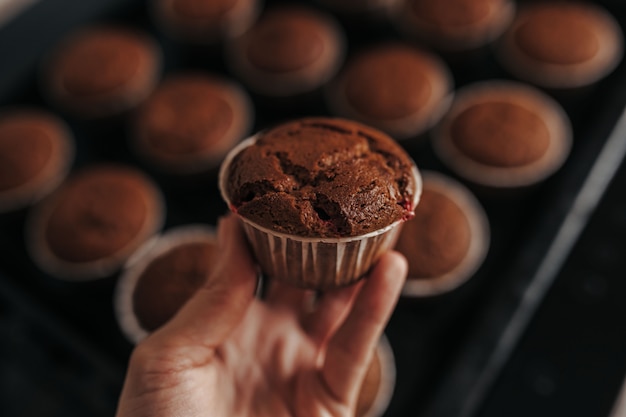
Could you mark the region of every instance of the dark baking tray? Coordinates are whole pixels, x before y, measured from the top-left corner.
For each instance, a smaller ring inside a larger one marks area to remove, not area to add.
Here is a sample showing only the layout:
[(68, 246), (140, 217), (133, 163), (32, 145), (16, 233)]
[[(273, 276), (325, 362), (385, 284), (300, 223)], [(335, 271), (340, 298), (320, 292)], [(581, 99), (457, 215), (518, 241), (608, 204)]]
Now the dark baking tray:
[[(570, 159), (559, 172), (539, 186), (514, 195), (475, 191), (487, 212), (492, 228), (491, 249), (483, 266), (468, 283), (452, 293), (427, 299), (401, 299), (386, 330), (396, 357), (397, 367), (397, 386), (386, 416), (470, 416), (482, 401), (543, 297), (560, 265), (554, 264), (554, 270), (543, 271), (547, 253), (562, 251), (558, 260), (566, 256), (570, 246), (551, 249), (563, 223), (578, 207), (575, 202), (626, 104), (626, 68), (622, 65), (594, 89), (569, 98), (561, 98), (574, 124), (575, 142)], [(116, 277), (89, 283), (66, 283), (44, 275), (31, 264), (24, 249), (23, 222), (27, 212), (23, 211), (0, 218), (0, 296), (6, 301), (7, 318), (45, 328), (39, 337), (29, 339), (42, 351), (63, 350), (66, 366), (54, 366), (56, 355), (47, 355), (52, 373), (73, 368), (76, 387), (80, 387), (81, 371), (100, 382), (88, 394), (100, 397), (108, 406), (90, 409), (91, 415), (110, 415), (115, 406), (115, 399), (110, 392), (120, 388), (127, 360), (132, 348), (119, 331), (113, 315), (112, 296)], [(0, 105), (31, 104), (49, 107), (39, 92), (37, 73), (41, 57), (62, 36), (79, 25), (97, 22), (110, 22), (137, 25), (153, 33), (165, 50), (164, 73), (183, 68), (195, 68), (225, 72), (219, 50), (200, 54), (198, 49), (182, 47), (156, 31), (146, 13), (146, 2), (137, 0), (41, 0), (0, 30)], [(180, 224), (200, 222), (212, 224), (226, 209), (220, 198), (214, 181), (181, 187), (151, 171), (166, 193), (168, 211), (166, 228)], [(76, 168), (98, 161), (120, 161), (144, 167), (126, 147), (124, 126), (83, 123), (67, 118), (77, 138)], [(470, 64), (453, 66), (457, 87), (476, 80), (508, 77), (488, 54)], [(350, 52), (369, 42), (398, 37), (388, 26), (373, 26), (363, 30), (347, 21)], [(299, 113), (276, 112), (273, 108), (259, 105), (255, 130), (296, 115), (325, 114), (323, 106), (307, 108)], [(438, 161), (426, 143), (411, 151), (420, 168), (437, 170), (452, 176)], [(605, 4), (622, 22), (626, 21), (626, 8), (617, 1)], [(24, 399), (0, 385), (0, 401), (10, 403)], [(62, 393), (70, 410), (75, 410), (76, 396), (86, 395), (83, 390)], [(586, 213), (592, 211), (597, 201), (591, 200), (583, 208)], [(619, 162), (603, 161), (608, 167)], [(29, 355), (28, 350), (12, 354)], [(584, 215), (577, 218), (583, 223), (587, 220)]]

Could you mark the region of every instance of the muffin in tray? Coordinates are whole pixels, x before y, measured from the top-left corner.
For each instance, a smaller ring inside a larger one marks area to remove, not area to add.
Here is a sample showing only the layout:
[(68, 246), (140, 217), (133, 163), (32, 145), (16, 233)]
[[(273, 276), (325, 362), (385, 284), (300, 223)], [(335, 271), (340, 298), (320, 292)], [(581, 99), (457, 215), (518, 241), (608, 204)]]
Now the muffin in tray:
[(5, 108), (0, 111), (0, 213), (16, 210), (30, 206), (54, 190), (65, 178), (71, 167), (74, 155), (74, 140), (71, 132), (64, 122), (56, 116), (45, 111), (33, 108)]
[(498, 59), (508, 71), (520, 79), (543, 87), (557, 89), (573, 89), (590, 85), (605, 77), (618, 65), (623, 55), (623, 36), (621, 28), (613, 16), (600, 6), (589, 2), (574, 2), (552, 1), (525, 5), (521, 7), (515, 20), (502, 39), (497, 50)]
[(424, 297), (449, 292), (471, 278), (483, 261), (489, 248), (490, 234), (489, 222), (483, 208), (475, 197), (465, 186), (449, 177), (433, 171), (423, 171), (423, 190), (419, 205), (415, 211), (415, 217), (405, 224), (396, 245), (396, 249), (405, 256), (409, 263), (409, 274), (403, 290), (403, 296)]
[(36, 206), (29, 216), (26, 227), (28, 248), (34, 262), (45, 272), (60, 279), (71, 280), (91, 280), (109, 276), (116, 272), (141, 244), (154, 235), (162, 226), (165, 208), (162, 196), (156, 185), (141, 172), (133, 168), (115, 165), (94, 165), (74, 173), (53, 193)]
[(181, 73), (167, 77), (140, 107), (133, 120), (132, 139), (132, 146), (139, 155), (150, 164), (165, 172), (179, 175), (201, 173), (218, 167), (226, 153), (238, 142), (248, 135), (254, 118), (254, 111), (247, 93), (234, 82), (214, 76), (198, 73)]
[(391, 346), (386, 336), (383, 334), (380, 340), (369, 368), (361, 387), (357, 402), (357, 406), (355, 417), (381, 417), (386, 411), (392, 397), (396, 380), (396, 367), (395, 360)]
[(218, 255), (216, 237), (213, 228), (205, 225), (196, 224), (177, 227), (169, 230), (159, 237), (145, 243), (127, 263), (117, 285), (114, 297), (114, 307), (118, 323), (124, 334), (131, 343), (136, 343), (160, 327), (173, 317), (179, 309), (207, 279), (214, 266)]
[(396, 27), (406, 36), (432, 48), (445, 52), (456, 52), (472, 50), (483, 47), (497, 38), (508, 28), (515, 14), (515, 1), (509, 0), (399, 0), (399, 5), (395, 8), (394, 19)]
[(254, 92), (267, 97), (295, 97), (315, 90), (321, 87), (334, 76), (343, 62), (344, 50), (344, 38), (342, 30), (331, 16), (311, 8), (284, 5), (268, 9), (246, 33), (229, 44), (227, 53), (229, 64), (233, 72)]
[(433, 148), (441, 160), (458, 175), (478, 185), (493, 189), (520, 189), (540, 182), (559, 169), (568, 157), (572, 141), (572, 133), (569, 119), (560, 105), (546, 94), (531, 86), (509, 81), (494, 80), (469, 85), (458, 91), (451, 108), (434, 131)]
[(337, 116), (354, 119), (381, 130), (399, 140), (415, 139), (434, 125), (448, 108), (453, 97), (453, 83), (452, 78), (445, 64), (435, 56), (423, 50), (400, 43), (385, 43), (371, 47), (351, 58), (339, 75), (325, 90), (328, 106)]
[(73, 32), (55, 46), (43, 62), (42, 70), (42, 82), (44, 90), (53, 104), (68, 114), (81, 119), (100, 119), (122, 114), (135, 107), (148, 96), (158, 81), (161, 68), (161, 54), (159, 46), (146, 34), (134, 29), (110, 26), (89, 26)]
[(157, 26), (163, 29), (168, 35), (186, 42), (201, 44), (214, 44), (240, 35), (252, 25), (260, 12), (261, 0), (156, 0), (151, 3), (151, 7)]
[(323, 289), (347, 285), (361, 278), (385, 250), (392, 248), (402, 223), (412, 216), (421, 191), (421, 178), (412, 159), (393, 139), (381, 132), (353, 121), (329, 118), (305, 118), (289, 122), (258, 134), (244, 141), (230, 152), (221, 166), (219, 183), (223, 198), (242, 220), (254, 253), (265, 274), (300, 287)]

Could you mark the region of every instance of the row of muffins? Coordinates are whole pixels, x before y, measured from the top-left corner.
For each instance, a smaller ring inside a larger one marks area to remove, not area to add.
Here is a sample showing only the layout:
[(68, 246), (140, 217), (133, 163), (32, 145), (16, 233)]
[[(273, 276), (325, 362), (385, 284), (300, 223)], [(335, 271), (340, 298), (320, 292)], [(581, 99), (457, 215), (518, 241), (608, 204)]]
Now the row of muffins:
[[(51, 59), (47, 91), (61, 107), (89, 116), (101, 116), (142, 102), (132, 136), (138, 153), (162, 168), (174, 171), (199, 170), (208, 165), (214, 166), (228, 149), (248, 132), (254, 116), (246, 93), (232, 82), (221, 79), (204, 79), (190, 74), (171, 76), (157, 87), (154, 47), (139, 39), (130, 47), (132, 35), (119, 30), (94, 29), (88, 33), (75, 34), (74, 42), (67, 41)], [(326, 84), (327, 105), (333, 114), (358, 120), (387, 132), (399, 140), (413, 139), (437, 123), (450, 107), (454, 93), (451, 78), (442, 61), (427, 52), (405, 44), (393, 43), (373, 47), (350, 60), (333, 83)], [(285, 44), (282, 53), (272, 55), (277, 61), (269, 64), (267, 54), (257, 54), (258, 64), (279, 77), (274, 84), (266, 75), (248, 77), (243, 73), (238, 74), (250, 88), (257, 84), (267, 89), (276, 84), (284, 88), (291, 85), (310, 90), (311, 85), (300, 82), (286, 82), (284, 76), (302, 76), (313, 83), (312, 75), (303, 75), (301, 66), (320, 57), (302, 57), (302, 62), (284, 61), (295, 57), (290, 51), (300, 43), (309, 44), (306, 38), (288, 31), (293, 27), (308, 27), (302, 21), (314, 19), (312, 12), (301, 9), (288, 9), (270, 13), (260, 20), (268, 24), (261, 32), (267, 32), (268, 40), (283, 36), (294, 41), (293, 45)], [(534, 115), (546, 119), (542, 123), (550, 125), (567, 123), (552, 120), (560, 117), (562, 112), (539, 92), (521, 92), (519, 87), (511, 85), (508, 93), (502, 84), (494, 88), (500, 90), (491, 101), (514, 101), (506, 107), (519, 113), (511, 117), (528, 120), (528, 95), (537, 96), (530, 105), (547, 111), (534, 111)], [(447, 140), (448, 131), (443, 128), (437, 149), (446, 163), (467, 179), (476, 180), (475, 176), (467, 176), (463, 168), (458, 168), (459, 157), (449, 156), (454, 153), (469, 156), (463, 146), (450, 150), (449, 143), (461, 144), (465, 140)], [(324, 78), (315, 80), (317, 84), (323, 83), (337, 68), (337, 48), (319, 47), (301, 49), (307, 51), (332, 50), (333, 59), (325, 59)], [(567, 144), (555, 148), (566, 151), (552, 157), (552, 171), (558, 166), (567, 150)], [(502, 110), (493, 106), (482, 106), (485, 118)], [(109, 68), (94, 83), (92, 74), (105, 67)], [(241, 47), (239, 51), (264, 51), (263, 47)], [(203, 155), (191, 160), (182, 156), (194, 153)], [(175, 126), (184, 126), (189, 135), (181, 134)], [(567, 127), (560, 127), (560, 136), (567, 136)], [(477, 155), (478, 159), (493, 159), (493, 155)], [(85, 62), (97, 63), (101, 68), (90, 68)], [(495, 160), (495, 164), (508, 165), (510, 161)], [(256, 41), (265, 37), (256, 34), (249, 39)], [(537, 159), (542, 150), (540, 146), (535, 149)], [(478, 160), (470, 155), (470, 165)], [(288, 94), (296, 93), (292, 90), (277, 93)], [(141, 59), (141, 41), (145, 57)], [(149, 88), (157, 89), (150, 96)], [(482, 146), (472, 145), (475, 151)], [(186, 108), (180, 103), (190, 103)]]
[[(478, 182), (497, 181), (487, 184), (496, 186), (523, 185), (539, 180), (557, 168), (567, 155), (570, 132), (565, 118), (554, 103), (523, 86), (502, 84), (470, 95), (479, 102), (468, 105), (462, 96), (471, 94), (460, 94), (438, 130), (441, 134), (435, 144), (441, 158), (465, 178)], [(138, 143), (137, 148), (157, 164), (177, 171), (194, 170), (205, 161), (215, 165), (229, 148), (245, 135), (251, 119), (249, 102), (243, 91), (232, 84), (205, 79), (199, 74), (183, 77), (174, 77), (163, 82), (139, 110), (134, 137)], [(145, 48), (143, 52), (152, 51), (152, 59), (145, 58), (151, 53), (141, 55), (141, 44), (146, 39), (137, 39), (129, 54), (120, 53), (133, 43), (131, 34), (117, 31), (97, 30), (88, 35), (82, 32), (78, 43), (70, 47), (65, 43), (66, 53), (52, 59), (60, 69), (52, 72), (50, 84), (79, 97), (86, 96), (89, 100), (80, 104), (74, 103), (75, 108), (89, 109), (91, 104), (118, 109), (114, 106), (103, 106), (102, 92), (120, 91), (104, 86), (109, 84), (117, 86), (125, 84), (127, 74), (142, 73), (141, 69), (155, 63), (153, 46)], [(425, 66), (423, 53), (405, 45), (374, 50), (374, 58), (365, 56), (363, 68), (373, 69), (373, 73), (356, 73), (357, 85), (383, 80), (402, 81), (402, 72), (413, 74), (411, 60), (417, 68)], [(406, 103), (394, 103), (393, 99), (401, 94), (390, 94), (384, 87), (381, 94), (388, 94), (388, 100), (351, 100), (372, 107), (369, 112), (392, 112), (395, 117)], [(489, 143), (490, 131), (507, 130), (503, 135), (512, 139), (505, 154), (497, 144)], [(102, 68), (81, 68), (76, 62), (97, 62), (107, 69), (94, 85), (88, 75)], [(63, 160), (52, 184), (56, 184), (68, 169), (67, 161), (71, 151), (65, 143)], [(349, 90), (357, 99), (364, 89), (350, 88), (351, 82), (345, 82), (346, 97)], [(388, 68), (401, 70), (392, 77), (383, 77), (375, 75)], [(203, 154), (197, 150), (208, 143), (220, 152)], [(187, 153), (199, 158), (199, 162), (175, 156)], [(142, 77), (145, 87), (147, 79), (155, 83), (155, 71), (150, 71), (148, 77)], [(384, 55), (391, 57), (392, 65), (371, 65), (384, 61)], [(103, 52), (100, 60), (85, 59), (95, 52)], [(427, 88), (437, 91), (433, 86), (442, 83), (427, 81)], [(202, 119), (211, 121), (209, 126), (196, 124)], [(422, 97), (418, 93), (408, 95), (419, 102)], [(196, 134), (199, 130), (204, 135), (199, 144)], [(400, 83), (401, 87), (411, 86), (411, 82)], [(218, 114), (217, 119), (208, 118), (209, 114)], [(8, 195), (9, 202), (19, 200)], [(101, 63), (111, 61), (110, 67)], [(394, 66), (393, 59), (399, 60)]]

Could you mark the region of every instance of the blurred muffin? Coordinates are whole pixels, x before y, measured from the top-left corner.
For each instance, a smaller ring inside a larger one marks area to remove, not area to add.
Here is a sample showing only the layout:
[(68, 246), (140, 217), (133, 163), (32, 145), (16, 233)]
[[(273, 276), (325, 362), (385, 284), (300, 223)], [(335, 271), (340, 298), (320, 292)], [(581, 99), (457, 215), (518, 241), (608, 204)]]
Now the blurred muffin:
[(235, 83), (224, 79), (197, 73), (189, 73), (170, 76), (158, 86), (154, 92), (140, 107), (134, 119), (132, 142), (133, 147), (142, 158), (164, 172), (178, 174), (193, 174), (203, 172), (218, 167), (225, 155), (235, 144), (248, 135), (252, 125), (253, 109), (248, 95)]
[(251, 90), (262, 95), (272, 97), (289, 97), (312, 91), (322, 86), (335, 75), (342, 63), (344, 54), (344, 37), (340, 28), (330, 16), (308, 8), (292, 6), (283, 6), (274, 8), (264, 13), (256, 24), (242, 36), (229, 45), (228, 59), (231, 69)]
[(515, 3), (511, 0), (402, 0), (396, 9), (394, 21), (398, 29), (408, 37), (415, 39), (426, 45), (442, 51), (449, 51), (453, 52), (471, 50), (485, 46), (499, 36), (509, 25), (515, 13)]
[(521, 79), (543, 87), (561, 89), (581, 87), (591, 84), (606, 76), (618, 65), (623, 55), (623, 43), (622, 32), (615, 18), (596, 4), (580, 2), (558, 2), (554, 1), (522, 6), (515, 20), (500, 42), (497, 52), (500, 63), (511, 73)]
[(514, 188), (532, 185), (543, 180), (561, 167), (569, 154), (572, 140), (570, 122), (560, 105), (545, 94), (530, 86), (507, 81), (490, 81), (470, 85), (459, 91), (449, 112), (442, 120), (434, 135), (433, 147), (440, 159), (460, 176), (479, 185), (498, 188)]
[(189, 42), (203, 44), (211, 44), (240, 35), (250, 27), (258, 16), (260, 9), (260, 0), (157, 0), (152, 3), (154, 15), (158, 26), (163, 28), (170, 36)]
[(361, 387), (357, 402), (357, 406), (355, 417), (381, 417), (385, 412), (391, 399), (395, 385), (396, 373), (396, 366), (393, 352), (386, 336), (383, 334), (380, 340), (364, 380)]
[(423, 176), (423, 190), (420, 202), (416, 208), (414, 218), (405, 223), (395, 248), (405, 256), (409, 263), (409, 272), (403, 291), (403, 296), (429, 296), (451, 291), (471, 277), (482, 263), (488, 250), (490, 238), (489, 224), (483, 208), (470, 191), (461, 184), (444, 175), (431, 171), (424, 171)]
[(383, 131), (399, 140), (414, 138), (424, 132), (437, 122), (448, 108), (452, 98), (453, 83), (447, 67), (436, 57), (418, 49), (401, 44), (391, 43), (373, 47), (351, 58), (335, 81), (326, 90), (327, 105), (335, 115), (357, 120)]
[(40, 110), (28, 108), (11, 108), (0, 111), (0, 213), (20, 209), (31, 205), (51, 192), (63, 181), (70, 169), (74, 155), (74, 144), (71, 132), (63, 121), (50, 113)]
[(128, 167), (109, 165), (95, 165), (87, 168), (73, 175), (55, 192), (40, 203), (30, 215), (27, 231), (27, 240), (32, 259), (45, 272), (58, 278), (70, 280), (87, 280), (105, 277), (113, 274), (140, 245), (156, 233), (162, 225), (164, 216), (164, 206), (161, 194), (156, 185), (139, 171)]
[(265, 273), (270, 277), (302, 287), (319, 289), (348, 285), (363, 276), (383, 252), (393, 246), (400, 225), (411, 216), (420, 196), (421, 180), (413, 161), (395, 141), (381, 132), (352, 121), (328, 118), (304, 118), (280, 125), (243, 142), (229, 153), (221, 167), (219, 183), (223, 198), (231, 209), (241, 218), (256, 257)]
[(201, 225), (188, 225), (169, 230), (162, 236), (146, 243), (128, 263), (117, 284), (114, 300), (115, 311), (119, 326), (130, 342), (137, 343), (171, 319), (193, 294), (204, 284), (211, 272), (218, 256), (216, 237), (213, 228)]
[(104, 118), (126, 112), (136, 106), (149, 95), (159, 78), (161, 62), (161, 53), (156, 43), (146, 35), (135, 30), (101, 26), (85, 28), (74, 32), (57, 45), (44, 63), (43, 72), (43, 81), (45, 90), (54, 104), (75, 117), (86, 119)]

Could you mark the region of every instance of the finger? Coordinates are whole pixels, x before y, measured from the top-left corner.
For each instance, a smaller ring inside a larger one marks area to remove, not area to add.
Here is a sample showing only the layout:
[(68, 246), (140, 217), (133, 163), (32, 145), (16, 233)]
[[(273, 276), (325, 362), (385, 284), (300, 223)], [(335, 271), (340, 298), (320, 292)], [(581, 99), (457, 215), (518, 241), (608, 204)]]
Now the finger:
[(273, 278), (270, 282), (266, 298), (267, 304), (278, 309), (283, 308), (292, 311), (299, 316), (311, 310), (313, 301), (315, 295), (313, 291), (302, 289), (286, 283), (281, 282)]
[(328, 291), (322, 294), (316, 303), (314, 311), (303, 320), (303, 328), (308, 335), (318, 346), (323, 344), (334, 333), (344, 320), (350, 309), (356, 296), (363, 285), (364, 281), (362, 280), (357, 283), (346, 287), (334, 290)]
[(398, 299), (407, 274), (407, 262), (401, 255), (395, 252), (389, 252), (382, 257), (366, 279), (354, 301), (352, 308), (343, 323), (330, 339), (321, 373), (321, 377), (333, 396), (339, 400), (349, 404), (353, 404), (374, 352), (385, 326), (391, 315)]
[(214, 348), (223, 342), (231, 331), (241, 320), (253, 300), (257, 282), (257, 273), (255, 264), (250, 254), (238, 219), (233, 214), (220, 219), (218, 226), (218, 245), (222, 254), (217, 265), (205, 283), (168, 323), (148, 338), (152, 343), (165, 342), (171, 347), (180, 346), (187, 348), (195, 346)]

